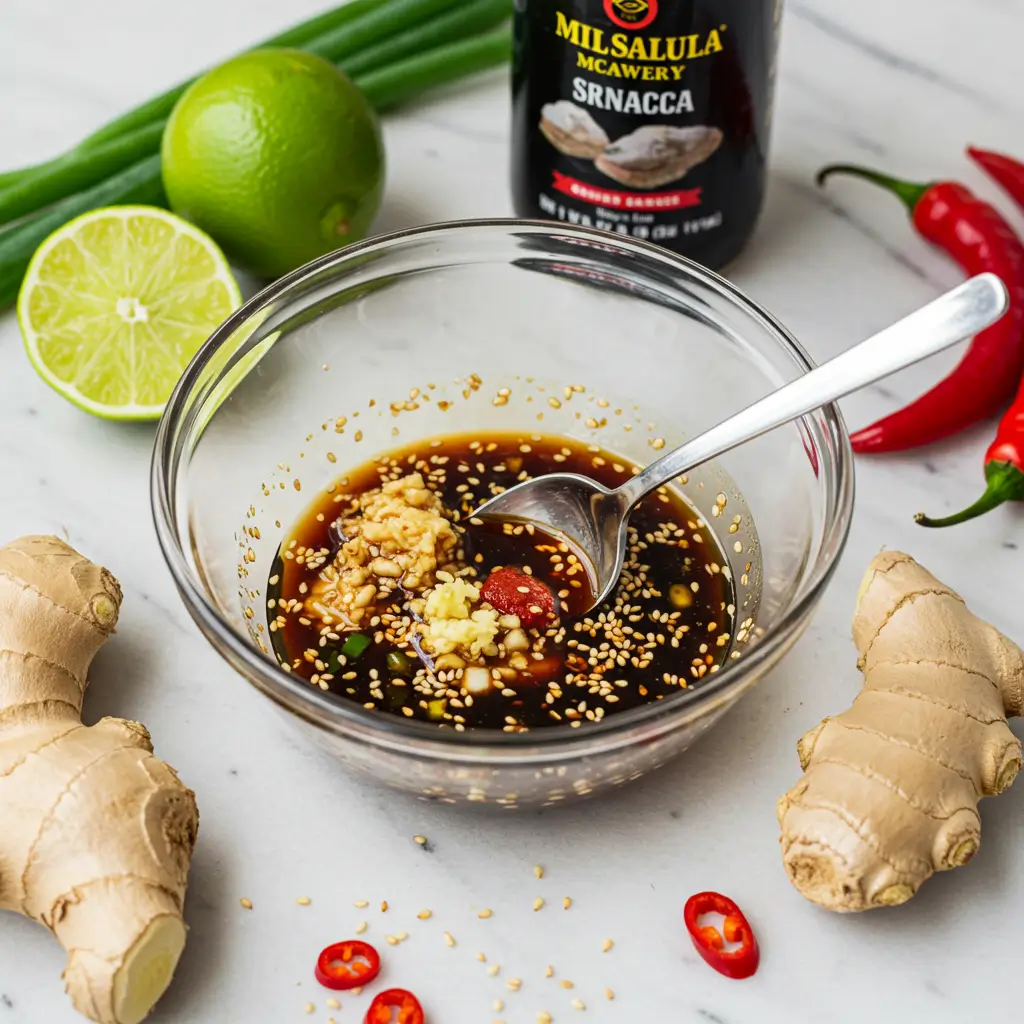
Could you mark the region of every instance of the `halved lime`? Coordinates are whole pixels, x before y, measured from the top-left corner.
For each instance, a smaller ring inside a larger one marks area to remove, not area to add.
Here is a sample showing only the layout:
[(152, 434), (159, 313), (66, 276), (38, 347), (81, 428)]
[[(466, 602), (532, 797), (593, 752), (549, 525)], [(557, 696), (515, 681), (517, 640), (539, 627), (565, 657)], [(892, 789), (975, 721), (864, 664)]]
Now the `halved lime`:
[(108, 419), (145, 420), (158, 418), (185, 366), (208, 336), (241, 302), (241, 293), (222, 252), (206, 234), (169, 212), (149, 206), (123, 206), (94, 210), (64, 225), (44, 241), (31, 260), (18, 299), (18, 317), (29, 358), (44, 380), (62, 395), (88, 412)]

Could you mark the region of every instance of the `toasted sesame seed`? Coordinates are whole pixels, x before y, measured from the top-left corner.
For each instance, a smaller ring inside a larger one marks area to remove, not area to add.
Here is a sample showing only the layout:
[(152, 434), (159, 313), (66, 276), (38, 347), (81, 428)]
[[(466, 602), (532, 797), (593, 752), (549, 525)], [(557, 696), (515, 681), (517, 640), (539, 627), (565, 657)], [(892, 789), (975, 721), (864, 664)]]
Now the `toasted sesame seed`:
[(452, 947), (456, 946), (456, 941), (452, 935), (448, 931), (443, 933), (444, 940), (447, 946)]
[(614, 991), (610, 988), (605, 988), (604, 993), (606, 999), (610, 1000), (614, 1000), (615, 996)]
[(239, 902), (242, 908), (248, 910), (253, 910), (253, 905), (251, 900), (244, 897), (239, 899)]
[(504, 1008), (504, 1001), (499, 998), (494, 1000), (492, 1007), (495, 1012), (501, 1012)]
[(506, 983), (509, 990), (516, 992), (521, 988), (522, 980), (514, 977), (508, 979)]
[(398, 945), (399, 940), (396, 936), (392, 935), (386, 935), (385, 940), (389, 945), (394, 946)]
[(381, 912), (387, 912), (389, 908), (389, 903), (385, 900), (381, 902), (380, 908)]
[(490, 908), (485, 908), (478, 913), (478, 918), (483, 919), (487, 919), (493, 916), (493, 912)]
[(545, 898), (539, 897), (534, 900), (533, 905), (533, 910), (536, 912), (543, 908), (545, 904)]
[(311, 1002), (307, 1002), (304, 1007), (305, 1013), (309, 1014), (313, 1014), (315, 1011), (315, 1005)]
[(355, 931), (356, 934), (362, 934), (366, 932), (368, 928), (368, 924), (366, 921), (362, 921), (356, 926)]
[(608, 952), (612, 950), (614, 946), (614, 942), (610, 939), (605, 939), (602, 948), (602, 952)]
[(582, 1000), (577, 998), (572, 1000), (571, 1004), (574, 1009), (581, 1011), (586, 1009), (585, 1005)]
[(480, 962), (486, 962), (486, 955), (482, 951), (478, 951), (476, 955), (476, 959)]
[(536, 878), (539, 879), (543, 878), (544, 874), (544, 868), (540, 865), (536, 865), (534, 868), (534, 873)]
[(563, 909), (568, 910), (572, 905), (573, 900), (569, 897), (565, 897), (563, 900)]
[(487, 974), (492, 977), (495, 977), (500, 972), (501, 968), (499, 964), (491, 964), (487, 969)]
[(564, 979), (560, 981), (560, 986), (564, 989), (569, 990), (574, 988), (574, 983), (570, 980)]
[(417, 915), (418, 919), (423, 920), (429, 920), (432, 916), (432, 911), (428, 909), (422, 909)]
[(341, 1003), (337, 999), (333, 998), (328, 998), (326, 1001), (326, 1006), (330, 1009), (341, 1009)]
[(550, 978), (554, 976), (554, 970), (553, 966), (549, 965), (545, 968), (545, 977)]
[(296, 903), (301, 906), (309, 906), (311, 903), (311, 899), (307, 896), (301, 896), (296, 899)]
[(369, 906), (368, 901), (364, 900), (359, 900), (354, 902), (354, 906), (358, 909), (363, 909)]
[(413, 837), (415, 843), (421, 846), (426, 846), (428, 842), (427, 838), (421, 835), (417, 835)]

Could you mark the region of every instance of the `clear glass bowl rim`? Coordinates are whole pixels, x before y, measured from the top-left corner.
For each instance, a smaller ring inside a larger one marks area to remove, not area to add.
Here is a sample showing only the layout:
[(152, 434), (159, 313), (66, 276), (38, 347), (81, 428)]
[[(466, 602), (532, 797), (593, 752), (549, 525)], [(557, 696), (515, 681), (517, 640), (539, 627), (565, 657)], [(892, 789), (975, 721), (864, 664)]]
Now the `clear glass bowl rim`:
[[(318, 726), (344, 732), (346, 727), (378, 735), (383, 742), (425, 744), (456, 757), (458, 749), (509, 753), (559, 746), (572, 750), (599, 736), (607, 739), (642, 725), (652, 727), (692, 711), (738, 685), (789, 640), (793, 632), (811, 611), (838, 564), (851, 526), (854, 492), (853, 452), (841, 413), (835, 402), (820, 408), (830, 435), (837, 443), (825, 506), (826, 522), (810, 577), (784, 614), (741, 658), (729, 663), (701, 686), (576, 729), (552, 727), (521, 733), (499, 733), (493, 730), (442, 730), (429, 724), (381, 714), (335, 698), (280, 670), (222, 617), (195, 579), (180, 544), (174, 496), (184, 434), (178, 425), (193, 389), (209, 362), (225, 341), (269, 303), (286, 302), (311, 276), (340, 268), (361, 255), (432, 236), (445, 238), (469, 230), (525, 231), (530, 234), (575, 238), (638, 253), (686, 272), (757, 320), (805, 373), (815, 366), (801, 345), (773, 315), (724, 278), (694, 262), (657, 245), (592, 228), (524, 218), (489, 218), (442, 222), (373, 236), (310, 262), (263, 288), (216, 328), (190, 362), (174, 390), (157, 427), (151, 466), (151, 505), (158, 542), (179, 594), (198, 627), (232, 666), (259, 679), (262, 692), (289, 711)], [(809, 434), (823, 442), (825, 433), (809, 417), (802, 421)], [(818, 445), (826, 462), (830, 457), (830, 445)], [(831, 560), (822, 559), (821, 551), (833, 551)]]

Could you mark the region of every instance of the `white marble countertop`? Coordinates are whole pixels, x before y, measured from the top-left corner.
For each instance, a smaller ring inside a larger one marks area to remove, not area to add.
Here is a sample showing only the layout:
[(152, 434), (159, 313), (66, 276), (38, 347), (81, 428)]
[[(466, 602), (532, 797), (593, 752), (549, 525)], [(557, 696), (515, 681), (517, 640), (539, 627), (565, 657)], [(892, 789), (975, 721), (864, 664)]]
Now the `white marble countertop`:
[[(344, 1009), (330, 1012), (310, 972), (317, 951), (367, 918), (373, 942), (404, 928), (413, 938), (388, 952), (392, 980), (419, 992), (434, 1024), (531, 1024), (544, 1008), (559, 1022), (577, 1018), (569, 999), (584, 999), (583, 1021), (737, 1024), (999, 1020), (1020, 1006), (1013, 984), (1024, 936), (1024, 784), (984, 806), (984, 847), (969, 868), (934, 879), (903, 909), (850, 917), (831, 916), (804, 902), (788, 885), (778, 854), (775, 800), (800, 774), (793, 743), (825, 714), (845, 708), (861, 684), (848, 630), (857, 583), (869, 558), (883, 545), (909, 550), (1005, 631), (1024, 639), (1020, 576), (1024, 517), (1013, 507), (951, 532), (925, 532), (910, 519), (921, 506), (940, 513), (975, 497), (988, 427), (920, 454), (860, 463), (857, 508), (848, 550), (811, 628), (788, 659), (708, 737), (666, 770), (612, 798), (554, 811), (498, 819), (419, 804), (354, 781), (292, 736), (275, 711), (214, 655), (184, 612), (158, 551), (149, 514), (148, 473), (153, 427), (105, 423), (82, 414), (47, 388), (26, 360), (12, 314), (0, 316), (0, 539), (52, 530), (116, 572), (126, 588), (122, 626), (95, 664), (86, 715), (118, 714), (148, 723), (161, 753), (197, 791), (203, 819), (186, 908), (192, 934), (176, 980), (153, 1022), (360, 1022), (368, 998), (343, 998)], [(812, 173), (827, 160), (855, 158), (921, 179), (958, 175), (992, 198), (997, 193), (960, 155), (966, 141), (1022, 152), (1024, 6), (1011, 0), (790, 1), (785, 18), (769, 197), (760, 230), (730, 276), (789, 325), (816, 358), (827, 358), (957, 281), (960, 271), (914, 235), (896, 201), (853, 184), (816, 193)], [(0, 166), (48, 157), (118, 111), (321, 6), (321, 0), (145, 3), (122, 0), (16, 0), (0, 10)], [(386, 120), (390, 175), (381, 231), (448, 218), (509, 214), (505, 77), (502, 73)], [(0, 1024), (78, 1021), (61, 989), (62, 951), (38, 926), (9, 914), (0, 918)], [(680, 918), (685, 897), (705, 887), (728, 892), (746, 909), (761, 937), (764, 963), (754, 980), (735, 984), (708, 970), (691, 949)], [(955, 357), (949, 354), (843, 403), (856, 426), (918, 394)], [(577, 986), (569, 993), (542, 976), (548, 962)], [(503, 968), (493, 979), (474, 958), (478, 949)], [(504, 986), (510, 975), (525, 979), (517, 995)], [(415, 833), (430, 837), (430, 853), (413, 844)], [(435, 910), (432, 922), (414, 918), (424, 905)], [(549, 898), (544, 912), (530, 910), (536, 895)], [(454, 950), (442, 943), (442, 928), (457, 936)]]

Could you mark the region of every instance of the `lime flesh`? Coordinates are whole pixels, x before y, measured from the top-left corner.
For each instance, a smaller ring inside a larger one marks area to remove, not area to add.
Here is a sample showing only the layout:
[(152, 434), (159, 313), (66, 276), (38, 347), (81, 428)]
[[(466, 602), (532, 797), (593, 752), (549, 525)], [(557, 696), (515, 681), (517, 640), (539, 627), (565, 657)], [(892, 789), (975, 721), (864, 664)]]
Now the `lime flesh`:
[(62, 226), (44, 241), (31, 261), (18, 298), (18, 316), (28, 356), (44, 380), (67, 399), (89, 412), (107, 419), (149, 420), (158, 418), (177, 381), (193, 355), (214, 330), (241, 302), (241, 294), (221, 251), (209, 237), (171, 213), (152, 207), (128, 206), (94, 210)]

